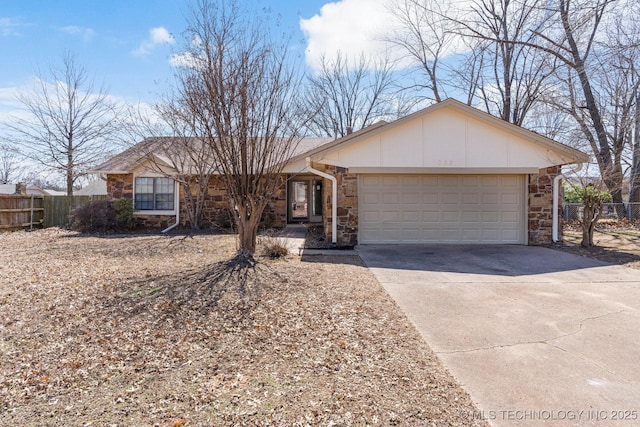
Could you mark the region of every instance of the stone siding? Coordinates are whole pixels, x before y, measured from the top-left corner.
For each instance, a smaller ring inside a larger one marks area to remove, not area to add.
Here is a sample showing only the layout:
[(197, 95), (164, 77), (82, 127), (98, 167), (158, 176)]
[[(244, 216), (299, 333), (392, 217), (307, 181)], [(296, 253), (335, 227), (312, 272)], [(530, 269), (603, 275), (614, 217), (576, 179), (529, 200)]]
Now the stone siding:
[[(207, 195), (202, 213), (202, 224), (203, 228), (215, 226), (225, 227), (229, 225), (231, 211), (233, 207), (228, 197), (222, 181), (219, 177), (213, 177), (210, 181), (207, 191)], [(286, 226), (286, 180), (284, 176), (280, 180), (280, 185), (273, 198), (263, 213), (262, 220), (263, 226), (280, 228)], [(108, 174), (107, 179), (107, 192), (111, 200), (124, 199), (133, 199), (133, 174)], [(165, 228), (174, 223), (176, 217), (172, 215), (147, 215), (143, 214), (135, 214), (137, 224), (143, 227), (156, 228)], [(180, 225), (186, 227), (190, 227), (184, 190), (180, 185)], [(193, 195), (197, 191), (197, 187), (193, 187)]]
[[(354, 246), (358, 244), (358, 201), (357, 174), (349, 173), (347, 169), (328, 165), (324, 171), (335, 176), (337, 180), (338, 199), (337, 218), (337, 242), (338, 246)], [(330, 180), (324, 178), (323, 185), (323, 221), (325, 234), (329, 242), (332, 238), (332, 202), (331, 198), (332, 192), (332, 184)]]
[[(538, 174), (533, 174), (529, 175), (528, 191), (528, 241), (529, 245), (550, 245), (553, 243), (552, 236), (553, 212), (553, 180), (561, 171), (561, 166), (555, 166), (544, 169), (541, 169)], [(558, 227), (559, 237), (561, 234), (561, 227)], [(560, 214), (557, 218), (561, 218)]]
[(120, 199), (133, 199), (133, 174), (108, 174), (107, 177), (107, 193), (111, 199), (115, 200)]

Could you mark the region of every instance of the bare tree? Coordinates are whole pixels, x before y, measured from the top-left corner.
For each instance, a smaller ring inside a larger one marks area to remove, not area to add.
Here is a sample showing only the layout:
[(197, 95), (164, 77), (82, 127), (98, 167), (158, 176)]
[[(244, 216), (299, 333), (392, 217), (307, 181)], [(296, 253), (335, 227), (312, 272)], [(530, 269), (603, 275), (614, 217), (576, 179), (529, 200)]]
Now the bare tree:
[(311, 130), (319, 136), (328, 136), (341, 137), (352, 131), (368, 126), (377, 121), (397, 114), (390, 99), (392, 94), (392, 83), (390, 61), (384, 61), (375, 62), (362, 56), (359, 60), (352, 63), (339, 52), (334, 59), (330, 60), (324, 56), (321, 61), (321, 67), (317, 75), (313, 75), (308, 78), (308, 94), (306, 102), (309, 110)]
[(640, 202), (640, 16), (640, 6), (636, 2), (631, 10), (625, 8), (619, 12), (615, 20), (618, 24), (609, 27), (601, 56), (602, 70), (597, 86), (602, 87), (601, 95), (604, 99), (600, 101), (601, 108), (607, 112), (606, 119), (608, 134), (615, 161), (617, 151), (622, 152), (621, 157), (625, 165), (624, 169), (629, 169), (630, 185), (629, 202)]
[(16, 151), (11, 147), (7, 144), (0, 144), (0, 183), (5, 184), (11, 183), (12, 180), (17, 179), (19, 175), (18, 172), (19, 171), (18, 158)]
[(475, 62), (479, 64), (478, 81), (478, 97), (485, 110), (505, 120), (518, 125), (523, 125), (529, 112), (538, 101), (547, 80), (553, 71), (553, 61), (547, 61), (547, 55), (530, 46), (537, 38), (537, 33), (543, 22), (539, 0), (472, 0), (468, 8), (463, 11), (459, 17), (450, 17), (457, 27), (458, 34), (467, 39), (477, 39), (482, 47), (471, 50), (466, 56), (479, 57)]
[(445, 83), (442, 76), (441, 59), (450, 52), (455, 36), (452, 30), (451, 9), (447, 7), (450, 3), (434, 0), (395, 0), (389, 4), (389, 10), (396, 20), (398, 24), (397, 28), (392, 28), (386, 38), (391, 44), (398, 47), (404, 52), (403, 59), (411, 64), (411, 71), (420, 78), (414, 78), (409, 89), (427, 91), (426, 98), (438, 102), (446, 98)]
[(194, 134), (196, 128), (193, 116), (181, 99), (171, 95), (154, 105), (151, 111), (131, 111), (129, 115), (132, 119), (127, 127), (134, 139), (143, 141), (131, 148), (140, 157), (145, 159), (147, 167), (154, 172), (176, 181), (180, 185), (188, 223), (192, 229), (200, 229), (203, 224), (203, 213), (211, 179), (217, 172), (218, 166), (212, 146)]
[(27, 148), (26, 155), (48, 168), (58, 171), (65, 177), (67, 194), (72, 195), (75, 181), (86, 173), (87, 169), (103, 159), (107, 151), (110, 140), (118, 130), (114, 106), (103, 87), (95, 88), (93, 81), (88, 79), (86, 70), (71, 53), (65, 53), (62, 58), (62, 68), (51, 67), (47, 76), (38, 71), (38, 78), (33, 91), (19, 93), (17, 97), (31, 117), (22, 119), (17, 117), (9, 126), (15, 133), (20, 144)]
[(545, 11), (545, 25), (535, 33), (540, 38), (534, 42), (522, 42), (550, 55), (558, 61), (566, 72), (566, 77), (560, 80), (568, 91), (570, 104), (566, 109), (577, 121), (585, 137), (589, 142), (595, 155), (602, 178), (611, 194), (614, 203), (622, 203), (622, 189), (623, 172), (620, 164), (616, 160), (616, 153), (611, 149), (607, 132), (604, 113), (597, 99), (594, 87), (594, 71), (592, 57), (599, 37), (603, 32), (603, 18), (607, 17), (616, 0), (553, 0)]
[(182, 68), (177, 76), (182, 106), (193, 118), (194, 134), (199, 135), (209, 146), (217, 159), (218, 171), (233, 205), (239, 236), (238, 258), (251, 261), (256, 248), (256, 236), (262, 213), (277, 189), (283, 184), (282, 173), (285, 164), (292, 156), (301, 139), (300, 131), (306, 125), (304, 111), (298, 103), (301, 80), (288, 62), (286, 46), (274, 43), (260, 18), (243, 13), (237, 1), (199, 0), (192, 8), (188, 20), (188, 51), (185, 57), (189, 66)]
[(630, 191), (629, 202), (638, 203), (640, 202), (640, 90), (636, 94), (634, 121), (633, 139), (631, 143), (632, 155), (630, 179)]

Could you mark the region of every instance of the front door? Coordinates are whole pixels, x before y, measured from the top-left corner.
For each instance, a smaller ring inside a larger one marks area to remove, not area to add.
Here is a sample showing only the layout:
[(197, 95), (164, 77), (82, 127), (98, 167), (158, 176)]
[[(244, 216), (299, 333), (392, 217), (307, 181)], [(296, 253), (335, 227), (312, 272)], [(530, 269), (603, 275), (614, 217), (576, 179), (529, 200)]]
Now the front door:
[(313, 176), (305, 177), (298, 176), (289, 180), (288, 197), (288, 214), (289, 222), (321, 222), (322, 218), (322, 181)]
[(308, 220), (308, 209), (309, 205), (308, 200), (308, 181), (294, 181), (292, 190), (291, 215), (292, 220), (303, 221)]

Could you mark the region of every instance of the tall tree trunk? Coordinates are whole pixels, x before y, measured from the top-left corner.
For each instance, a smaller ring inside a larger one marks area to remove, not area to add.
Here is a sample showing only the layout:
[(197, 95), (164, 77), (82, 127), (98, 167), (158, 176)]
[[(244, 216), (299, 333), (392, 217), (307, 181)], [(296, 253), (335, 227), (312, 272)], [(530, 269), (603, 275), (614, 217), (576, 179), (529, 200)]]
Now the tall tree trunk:
[(595, 130), (598, 147), (597, 159), (601, 175), (608, 190), (613, 194), (620, 190), (621, 178), (616, 179), (616, 173), (612, 158), (608, 140), (601, 113), (595, 99), (590, 80), (585, 64), (586, 56), (583, 57), (574, 36), (574, 29), (570, 26), (569, 15), (570, 11), (569, 2), (565, 0), (560, 0), (560, 14), (569, 50), (573, 59), (574, 69), (578, 76), (583, 93), (585, 102), (585, 106), (591, 119), (593, 128)]
[[(640, 203), (640, 90), (636, 94), (635, 116), (634, 121), (634, 137), (632, 147), (633, 151), (631, 171), (630, 172), (631, 181), (629, 202), (634, 203)], [(640, 210), (639, 208), (636, 212)]]
[(267, 203), (259, 203), (249, 200), (248, 205), (235, 202), (238, 210), (237, 222), (238, 234), (238, 256), (246, 258), (252, 258), (257, 246), (257, 234), (262, 214)]
[(72, 196), (73, 194), (73, 182), (74, 184), (73, 175), (73, 168), (72, 164), (67, 166), (66, 175), (66, 191), (68, 196)]

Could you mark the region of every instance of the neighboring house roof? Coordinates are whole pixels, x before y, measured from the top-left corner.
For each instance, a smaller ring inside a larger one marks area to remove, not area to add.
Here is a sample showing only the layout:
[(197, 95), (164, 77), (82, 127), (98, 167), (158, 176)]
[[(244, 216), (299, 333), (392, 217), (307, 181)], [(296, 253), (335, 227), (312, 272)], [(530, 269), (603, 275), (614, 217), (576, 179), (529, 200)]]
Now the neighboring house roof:
[[(65, 196), (67, 195), (66, 191), (55, 190), (51, 189), (38, 189), (40, 188), (34, 186), (33, 189), (34, 193), (32, 194), (39, 194), (55, 196)], [(29, 194), (30, 189), (30, 185), (27, 189), (27, 193)], [(43, 193), (37, 193), (34, 191), (38, 191), (38, 190), (42, 192)]]
[[(26, 190), (26, 194), (31, 195), (55, 195), (56, 193), (67, 194), (63, 192), (57, 192), (54, 190), (45, 190), (41, 188), (34, 185), (27, 185)], [(16, 190), (16, 184), (0, 184), (0, 194), (15, 194)]]
[(0, 184), (0, 194), (14, 194), (16, 190), (16, 188), (15, 184)]
[(107, 195), (107, 190), (106, 181), (102, 180), (103, 179), (99, 179), (91, 182), (80, 190), (74, 191), (74, 195)]

